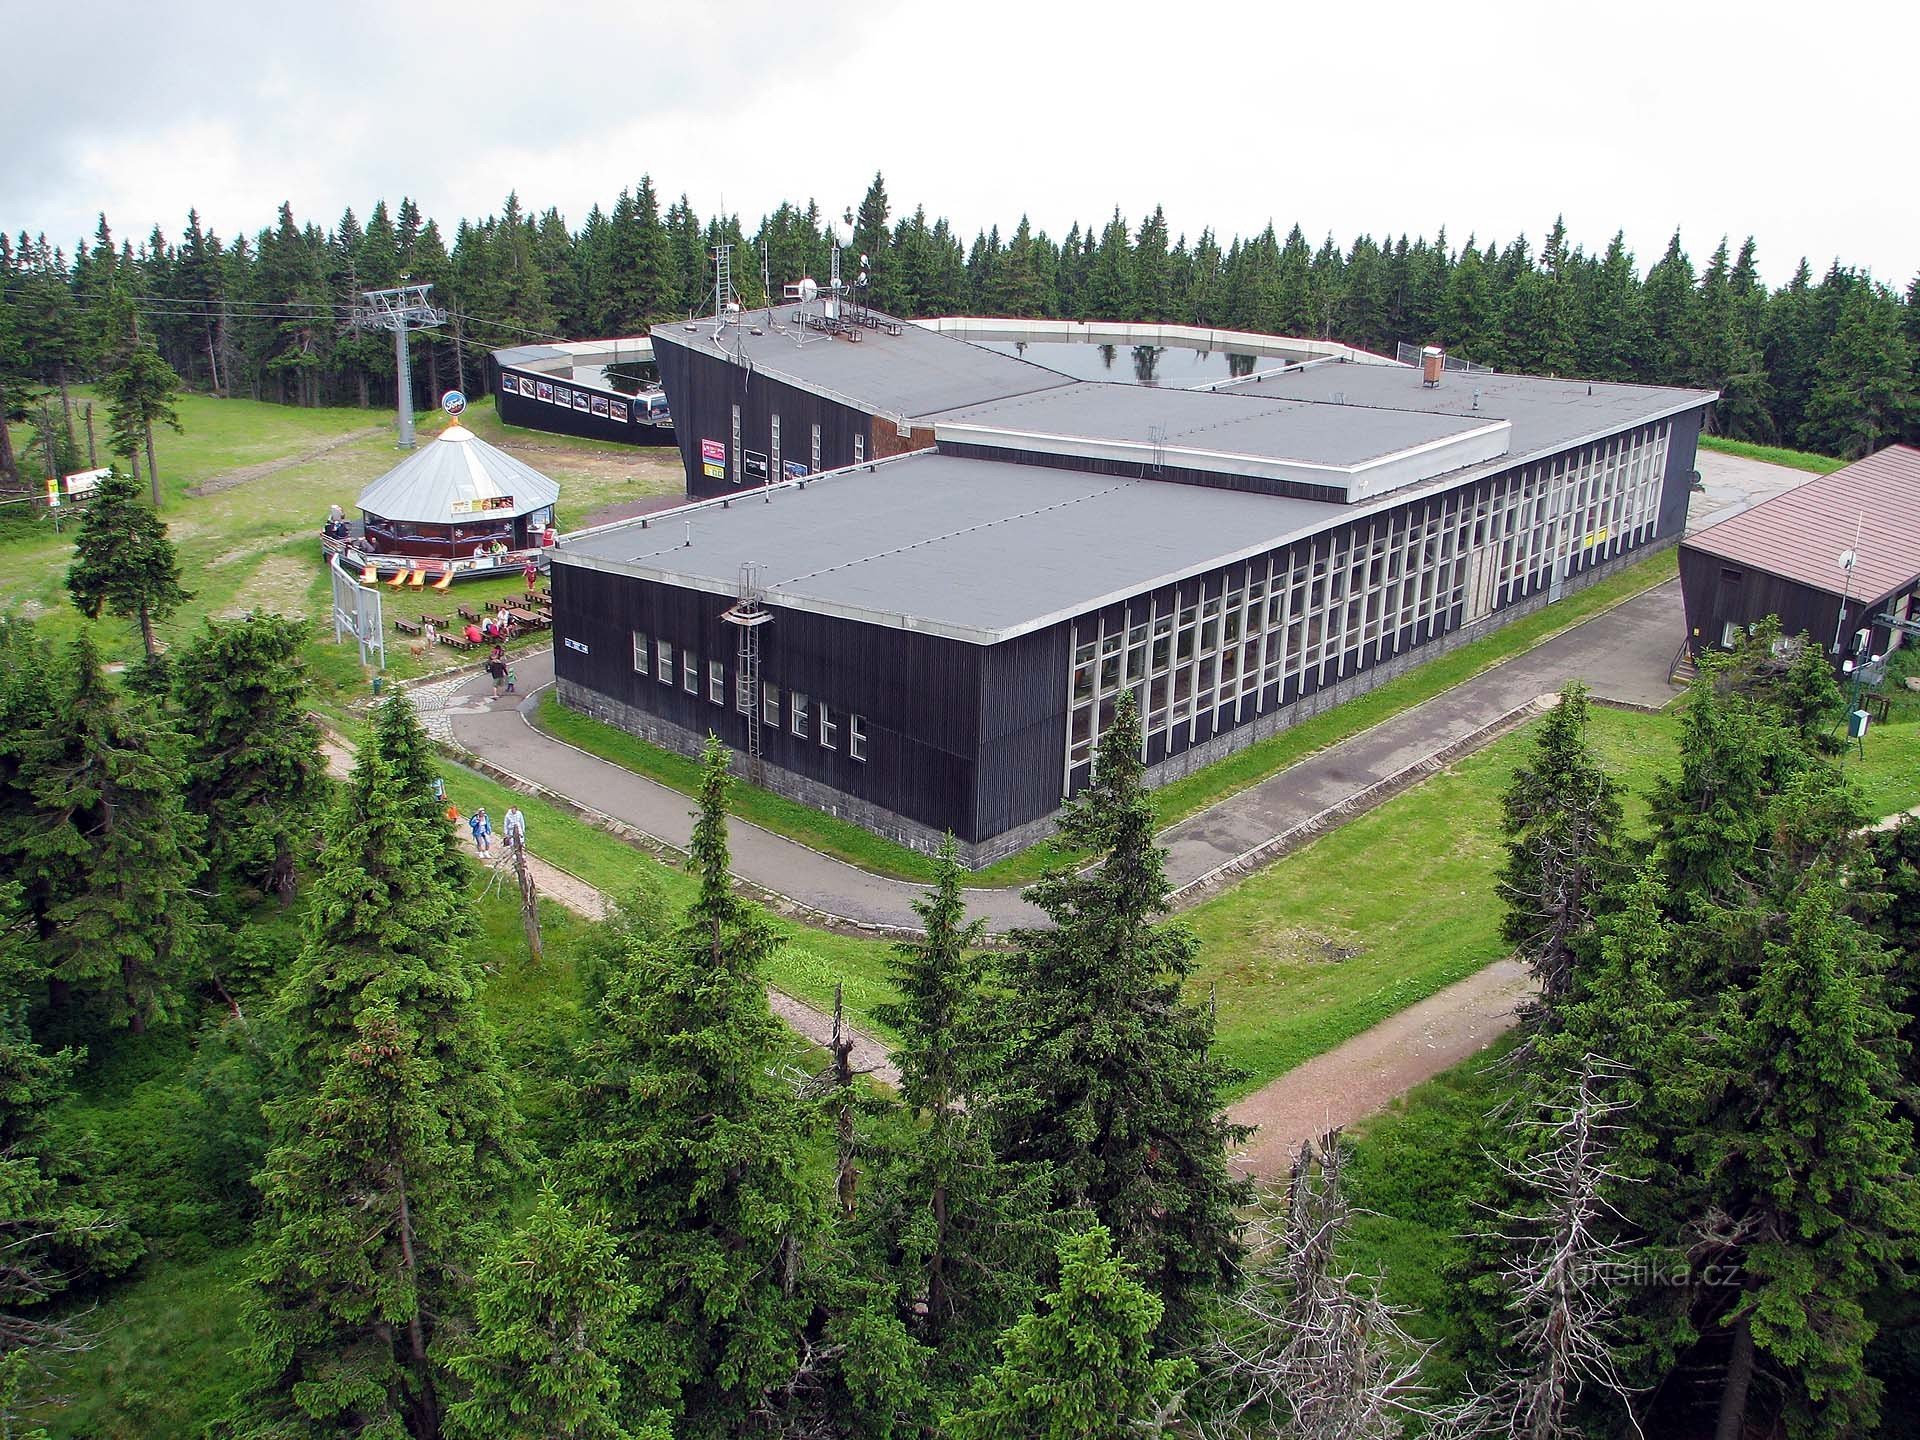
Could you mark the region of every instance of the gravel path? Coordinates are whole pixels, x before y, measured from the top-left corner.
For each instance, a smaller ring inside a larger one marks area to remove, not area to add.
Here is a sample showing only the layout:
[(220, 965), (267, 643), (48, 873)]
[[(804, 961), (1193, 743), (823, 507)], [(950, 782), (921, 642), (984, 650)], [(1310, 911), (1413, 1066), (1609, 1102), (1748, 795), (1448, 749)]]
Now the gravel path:
[(1485, 1049), (1516, 1022), (1516, 1006), (1532, 992), (1532, 983), (1522, 963), (1506, 958), (1395, 1015), (1340, 1046), (1290, 1070), (1229, 1108), (1230, 1119), (1259, 1128), (1232, 1162), (1240, 1172), (1262, 1181), (1283, 1181), (1300, 1144), (1332, 1127), (1344, 1126), (1374, 1113), (1404, 1092)]
[(338, 449), (385, 432), (389, 426), (374, 426), (350, 432), (290, 456), (237, 468), (212, 477), (186, 490), (188, 497), (198, 498), (222, 492), (325, 457)]

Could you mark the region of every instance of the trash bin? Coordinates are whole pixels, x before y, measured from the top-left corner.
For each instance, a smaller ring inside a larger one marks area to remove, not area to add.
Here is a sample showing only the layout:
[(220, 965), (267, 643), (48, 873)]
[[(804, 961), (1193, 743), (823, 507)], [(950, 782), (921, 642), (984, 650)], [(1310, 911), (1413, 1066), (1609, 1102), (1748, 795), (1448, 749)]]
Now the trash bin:
[(385, 683), (385, 676), (376, 674), (372, 679), (372, 692), (375, 697), (379, 697), (383, 694)]

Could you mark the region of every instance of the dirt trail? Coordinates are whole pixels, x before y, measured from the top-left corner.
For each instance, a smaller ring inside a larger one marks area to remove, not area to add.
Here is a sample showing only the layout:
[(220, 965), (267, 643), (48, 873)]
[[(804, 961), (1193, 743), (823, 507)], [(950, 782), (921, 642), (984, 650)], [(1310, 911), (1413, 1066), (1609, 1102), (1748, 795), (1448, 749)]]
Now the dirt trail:
[[(528, 864), (540, 895), (589, 920), (604, 919), (612, 907), (605, 895), (579, 878), (545, 862), (529, 851)], [(774, 1014), (808, 1042), (825, 1048), (832, 1040), (832, 1016), (770, 985), (767, 998)], [(901, 1078), (884, 1043), (855, 1029), (850, 1061), (856, 1072), (869, 1074), (877, 1082), (897, 1089)], [(350, 774), (354, 761), (353, 751), (333, 738), (325, 737), (321, 747), (331, 773), (342, 780)], [(465, 825), (458, 827), (459, 843), (485, 865), (496, 864), (505, 850), (496, 844), (489, 856), (478, 855)]]
[(1344, 1126), (1374, 1113), (1405, 1091), (1485, 1049), (1516, 1022), (1516, 1006), (1532, 992), (1532, 981), (1522, 963), (1506, 958), (1404, 1010), (1341, 1045), (1298, 1066), (1230, 1107), (1229, 1117), (1259, 1128), (1232, 1163), (1238, 1171), (1261, 1181), (1283, 1181), (1300, 1144), (1334, 1126)]
[(185, 493), (190, 497), (201, 498), (235, 488), (288, 469), (322, 459), (339, 449), (385, 432), (386, 426), (372, 426), (345, 434), (295, 454), (223, 472), (187, 489)]

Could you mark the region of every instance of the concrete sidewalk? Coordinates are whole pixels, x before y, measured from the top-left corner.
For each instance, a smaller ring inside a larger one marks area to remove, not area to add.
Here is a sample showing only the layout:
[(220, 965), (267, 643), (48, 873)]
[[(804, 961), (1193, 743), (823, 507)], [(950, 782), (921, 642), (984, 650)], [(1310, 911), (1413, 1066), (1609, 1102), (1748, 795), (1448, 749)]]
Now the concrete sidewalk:
[[(1673, 695), (1665, 676), (1683, 625), (1678, 582), (1670, 580), (1532, 649), (1228, 798), (1163, 832), (1170, 884), (1177, 891), (1310, 819), (1482, 730), (1523, 704), (1579, 678), (1600, 697), (1638, 706), (1661, 706)], [(428, 727), (505, 771), (603, 813), (669, 845), (684, 849), (691, 836), (693, 802), (678, 792), (535, 731), (526, 715), (554, 674), (549, 652), (516, 660), (522, 694), (495, 700), (484, 676), (453, 680), (415, 692)], [(907, 930), (918, 926), (911, 904), (924, 887), (871, 874), (736, 818), (730, 826), (735, 873), (743, 880), (814, 912), (858, 925)], [(968, 892), (969, 909), (997, 933), (1043, 918), (1013, 890), (975, 889)]]

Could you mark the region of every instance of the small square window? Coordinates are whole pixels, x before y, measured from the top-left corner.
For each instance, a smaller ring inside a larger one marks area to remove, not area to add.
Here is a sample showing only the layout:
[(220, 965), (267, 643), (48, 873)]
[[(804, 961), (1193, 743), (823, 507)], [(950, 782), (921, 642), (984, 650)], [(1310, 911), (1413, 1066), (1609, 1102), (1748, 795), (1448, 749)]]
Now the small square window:
[(709, 677), (709, 699), (712, 704), (724, 706), (726, 691), (726, 670), (723, 662), (715, 660), (708, 663)]
[(685, 692), (697, 696), (700, 690), (699, 661), (692, 652), (683, 652), (682, 684)]
[(837, 722), (833, 720), (830, 708), (824, 701), (818, 704), (818, 738), (821, 746), (831, 750), (836, 748), (836, 739), (838, 728)]
[(661, 684), (672, 686), (674, 677), (674, 649), (671, 643), (662, 639), (656, 642), (656, 674)]
[(643, 675), (649, 674), (650, 648), (649, 637), (641, 631), (632, 631), (633, 665), (636, 672)]
[(866, 749), (867, 736), (864, 727), (864, 717), (857, 714), (850, 714), (848, 722), (848, 754), (851, 759), (863, 762), (867, 760)]
[(781, 721), (781, 693), (778, 686), (763, 681), (761, 695), (762, 722), (767, 725), (778, 727)]
[(808, 697), (804, 693), (795, 691), (791, 693), (791, 717), (790, 722), (791, 732), (795, 737), (803, 739), (808, 738), (809, 728), (810, 705)]

